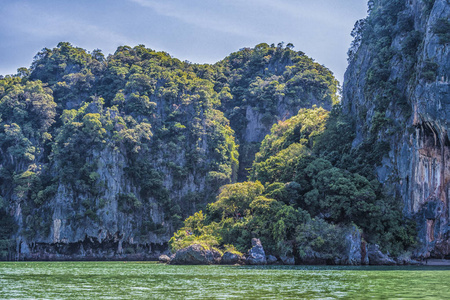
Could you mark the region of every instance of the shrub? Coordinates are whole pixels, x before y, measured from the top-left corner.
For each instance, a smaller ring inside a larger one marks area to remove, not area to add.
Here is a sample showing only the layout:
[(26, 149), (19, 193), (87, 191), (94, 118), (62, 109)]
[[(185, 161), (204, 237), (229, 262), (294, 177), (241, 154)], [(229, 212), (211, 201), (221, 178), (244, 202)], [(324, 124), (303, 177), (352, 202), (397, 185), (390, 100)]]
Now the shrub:
[(135, 194), (131, 193), (120, 193), (117, 198), (118, 202), (118, 207), (119, 211), (121, 211), (125, 213), (131, 213), (136, 210), (140, 208), (142, 206), (142, 202), (137, 198)]
[(421, 79), (422, 77), (425, 81), (430, 82), (435, 81), (436, 79), (438, 68), (439, 67), (437, 63), (430, 59), (428, 59), (423, 62), (421, 73)]
[(446, 44), (450, 42), (450, 21), (446, 18), (439, 18), (436, 22), (434, 26), (432, 28), (433, 33), (435, 33), (439, 38), (439, 43), (442, 44)]

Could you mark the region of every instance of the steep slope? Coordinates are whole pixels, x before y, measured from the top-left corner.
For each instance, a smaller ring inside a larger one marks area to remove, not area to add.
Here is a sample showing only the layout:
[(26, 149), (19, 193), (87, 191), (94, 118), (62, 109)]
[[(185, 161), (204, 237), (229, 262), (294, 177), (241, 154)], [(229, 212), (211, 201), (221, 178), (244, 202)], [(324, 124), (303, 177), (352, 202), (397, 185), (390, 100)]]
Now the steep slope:
[(345, 75), (343, 105), (344, 113), (355, 117), (356, 127), (356, 137), (353, 141), (353, 148), (363, 147), (369, 141), (388, 144), (382, 160), (378, 162), (377, 173), (378, 178), (385, 186), (403, 205), (404, 215), (415, 217), (419, 231), (419, 248), (415, 254), (424, 257), (444, 257), (450, 255), (449, 238), (449, 203), (450, 173), (449, 152), (450, 88), (449, 84), (450, 72), (449, 38), (450, 34), (450, 3), (446, 0), (379, 0), (369, 2), (370, 16), (366, 19), (358, 22), (353, 33), (355, 40), (349, 52), (349, 67)]
[[(240, 146), (240, 164), (238, 177), (240, 181), (246, 180), (255, 155), (264, 137), (269, 134), (272, 125), (278, 121), (282, 121), (296, 115), (300, 108), (310, 108), (314, 105), (330, 110), (332, 105), (337, 102), (337, 82), (330, 70), (316, 62), (302, 52), (293, 50), (293, 45), (280, 43), (276, 46), (263, 43), (251, 48), (244, 48), (230, 55), (213, 66), (214, 70), (209, 77), (213, 80), (221, 102), (221, 109), (229, 120), (232, 128), (236, 133), (237, 142)], [(204, 70), (197, 75), (207, 77)]]
[(185, 68), (185, 64), (164, 53), (158, 53), (140, 46), (134, 48), (121, 47), (105, 60), (98, 51), (90, 54), (67, 43), (60, 43), (57, 48), (39, 53), (35, 59), (29, 76), (6, 78), (0, 81), (1, 89), (1, 184), (2, 206), (15, 221), (17, 228), (12, 244), (18, 258), (55, 259), (74, 259), (88, 257), (102, 259), (125, 256), (138, 259), (148, 258), (167, 248), (167, 242), (172, 232), (188, 213), (207, 203), (219, 186), (230, 182), (237, 176), (238, 156), (233, 133), (228, 121), (217, 108), (219, 104), (212, 83), (201, 79)]
[[(0, 78), (0, 212), (2, 228), (0, 232), (0, 259), (149, 259), (166, 250), (169, 238), (185, 218), (214, 200), (219, 187), (237, 181), (239, 164), (238, 148), (245, 149), (248, 144), (260, 142), (273, 123), (302, 106), (317, 104), (330, 107), (337, 83), (329, 70), (289, 47), (272, 47), (262, 44), (253, 49), (244, 49), (215, 65), (198, 65), (180, 61), (163, 52), (156, 52), (141, 45), (134, 47), (123, 46), (107, 58), (98, 50), (89, 53), (68, 43), (61, 43), (54, 49), (44, 49), (37, 54), (30, 69), (20, 68), (17, 76)], [(257, 150), (251, 150), (243, 156), (250, 161)], [(233, 128), (238, 130), (238, 146)]]

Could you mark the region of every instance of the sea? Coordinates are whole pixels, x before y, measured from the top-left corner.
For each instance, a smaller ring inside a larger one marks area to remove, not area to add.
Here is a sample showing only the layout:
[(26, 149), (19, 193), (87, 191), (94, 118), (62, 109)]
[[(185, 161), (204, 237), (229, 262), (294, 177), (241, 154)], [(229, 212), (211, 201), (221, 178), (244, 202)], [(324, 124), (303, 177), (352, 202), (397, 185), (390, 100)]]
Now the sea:
[(444, 266), (324, 266), (224, 266), (220, 265), (202, 266), (178, 266), (161, 264), (156, 262), (131, 262), (0, 262), (0, 299), (450, 299), (450, 266)]

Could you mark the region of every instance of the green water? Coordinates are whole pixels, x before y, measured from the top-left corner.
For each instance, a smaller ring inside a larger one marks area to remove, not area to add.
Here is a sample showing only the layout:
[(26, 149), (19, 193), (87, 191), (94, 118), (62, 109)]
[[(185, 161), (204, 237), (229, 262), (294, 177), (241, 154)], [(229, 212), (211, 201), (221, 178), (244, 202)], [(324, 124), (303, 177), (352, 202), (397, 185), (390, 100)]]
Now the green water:
[(450, 299), (450, 268), (446, 267), (328, 267), (297, 266), (293, 267), (282, 266), (262, 267), (218, 266), (171, 266), (147, 262), (0, 262), (0, 299), (230, 299), (369, 299)]

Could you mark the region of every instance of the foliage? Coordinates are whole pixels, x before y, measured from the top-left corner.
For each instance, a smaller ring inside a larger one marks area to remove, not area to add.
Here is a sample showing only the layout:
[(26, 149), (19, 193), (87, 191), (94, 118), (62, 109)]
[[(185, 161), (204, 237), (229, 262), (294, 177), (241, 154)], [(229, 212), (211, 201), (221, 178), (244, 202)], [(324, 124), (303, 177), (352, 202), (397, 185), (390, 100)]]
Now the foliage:
[(332, 260), (339, 257), (345, 250), (345, 227), (341, 227), (328, 223), (322, 219), (318, 218), (305, 223), (300, 224), (296, 229), (296, 235), (295, 239), (298, 247), (298, 256), (303, 259), (310, 259), (316, 257), (325, 260)]
[(260, 182), (244, 182), (242, 183), (236, 183), (222, 187), (217, 201), (209, 205), (208, 209), (212, 217), (217, 215), (217, 219), (233, 217), (237, 218), (240, 216), (249, 214), (250, 209), (250, 205), (254, 199), (262, 194), (264, 188)]
[(217, 201), (208, 205), (206, 217), (201, 211), (186, 219), (183, 226), (172, 238), (170, 242), (172, 251), (189, 246), (194, 243), (201, 243), (208, 247), (220, 246), (226, 251), (230, 249), (234, 251), (245, 252), (248, 248), (252, 236), (261, 238), (267, 250), (275, 254), (280, 253), (288, 248), (292, 251), (292, 246), (286, 245), (286, 240), (293, 241), (296, 226), (301, 222), (308, 219), (309, 215), (305, 212), (283, 204), (273, 199), (262, 196), (265, 188), (258, 182), (244, 182), (225, 186), (217, 197)]
[(201, 210), (185, 220), (184, 227), (178, 230), (170, 240), (169, 243), (172, 252), (176, 252), (177, 250), (185, 248), (192, 244), (198, 244), (202, 245), (205, 249), (209, 249), (213, 247), (218, 246), (220, 242), (220, 237), (214, 234), (215, 224), (210, 224), (208, 227), (203, 224), (205, 217)]
[(432, 60), (430, 59), (424, 60), (421, 72), (421, 78), (425, 79), (427, 82), (431, 82), (436, 80), (438, 68), (438, 64)]
[(366, 24), (366, 19), (361, 19), (357, 21), (356, 22), (353, 29), (351, 33), (351, 35), (353, 38), (353, 40), (347, 54), (348, 56), (348, 61), (350, 62), (354, 59), (356, 54), (358, 50), (361, 45), (362, 39), (362, 35), (364, 31), (364, 28)]
[[(244, 48), (214, 65), (199, 65), (180, 61), (163, 52), (157, 52), (140, 45), (134, 47), (122, 46), (106, 58), (98, 49), (90, 53), (63, 41), (53, 49), (44, 49), (36, 55), (30, 69), (20, 68), (17, 75), (0, 79), (0, 193), (3, 197), (0, 212), (5, 225), (0, 240), (8, 241), (15, 230), (14, 221), (8, 217), (10, 206), (14, 201), (22, 207), (23, 231), (19, 233), (30, 239), (50, 236), (50, 202), (57, 194), (71, 199), (68, 204), (74, 213), (73, 221), (91, 220), (99, 223), (99, 210), (108, 213), (104, 198), (112, 184), (117, 192), (116, 200), (120, 214), (133, 214), (132, 230), (142, 236), (148, 233), (163, 234), (169, 229), (178, 229), (170, 241), (172, 252), (197, 242), (205, 247), (244, 252), (249, 248), (251, 237), (260, 237), (268, 252), (278, 255), (294, 254), (300, 260), (307, 251), (320, 251), (331, 257), (342, 251), (338, 238), (346, 224), (354, 223), (367, 233), (369, 241), (379, 242), (387, 249), (398, 252), (413, 243), (411, 226), (406, 226), (395, 200), (385, 196), (373, 176), (373, 169), (389, 148), (378, 137), (389, 124), (383, 110), (399, 92), (387, 63), (397, 54), (391, 49), (392, 37), (388, 29), (399, 23), (397, 28), (409, 28), (409, 20), (400, 21), (401, 1), (387, 1), (383, 9), (374, 5), (370, 17), (355, 28), (354, 56), (366, 40), (377, 41), (373, 47), (376, 57), (367, 78), (369, 96), (383, 90), (384, 95), (375, 99), (382, 105), (373, 117), (370, 137), (357, 148), (352, 148), (354, 125), (337, 107), (330, 113), (314, 104), (329, 108), (337, 101), (337, 82), (330, 71), (301, 52), (293, 50), (293, 46), (259, 44), (253, 48)], [(276, 123), (262, 143), (245, 141), (247, 111), (255, 112), (267, 129)], [(411, 31), (403, 46), (420, 48), (420, 37)], [(236, 183), (239, 174), (243, 175), (259, 148), (250, 173), (251, 181)], [(164, 211), (164, 223), (156, 224), (150, 216), (156, 211)], [(286, 116), (280, 116), (279, 105), (294, 108)], [(426, 78), (433, 65), (425, 63), (422, 71)], [(414, 50), (404, 50), (405, 59)], [(4, 254), (9, 244), (1, 244)]]
[[(271, 132), (262, 143), (251, 172), (252, 179), (264, 182), (264, 187), (259, 181), (238, 183), (223, 187), (215, 202), (207, 206), (206, 215), (197, 216), (195, 226), (191, 218), (186, 219), (183, 230), (187, 230), (193, 234), (185, 236), (182, 231), (177, 232), (178, 245), (186, 246), (200, 237), (215, 236), (214, 245), (232, 244), (240, 251), (245, 251), (250, 247), (249, 243), (252, 237), (260, 238), (266, 250), (275, 255), (294, 255), (301, 260), (316, 257), (326, 260), (342, 256), (345, 251), (344, 233), (352, 224), (361, 228), (369, 242), (380, 244), (394, 255), (414, 245), (415, 232), (410, 225), (412, 221), (404, 220), (397, 200), (386, 196), (381, 185), (374, 178), (374, 167), (386, 152), (375, 145), (351, 148), (353, 123), (346, 118), (337, 107), (331, 114), (319, 108), (300, 110), (297, 116), (274, 125)], [(380, 114), (377, 118), (382, 122), (383, 118)]]
[[(16, 76), (0, 77), (0, 192), (8, 203), (18, 200), (24, 208), (24, 221), (29, 215), (45, 213), (62, 184), (72, 200), (68, 203), (76, 216), (86, 216), (95, 221), (98, 217), (98, 209), (105, 208), (100, 203), (111, 184), (120, 184), (111, 181), (111, 177), (123, 174), (126, 185), (130, 184), (134, 193), (130, 194), (127, 186), (120, 186), (117, 198), (120, 212), (127, 214), (137, 214), (142, 221), (135, 223), (139, 232), (148, 227), (157, 232), (160, 228), (146, 226), (150, 221), (150, 213), (156, 206), (165, 212), (166, 229), (171, 226), (178, 227), (181, 220), (191, 212), (192, 208), (180, 209), (184, 202), (180, 195), (188, 178), (194, 174), (196, 179), (210, 177), (207, 182), (194, 184), (203, 186), (194, 205), (205, 205), (221, 185), (235, 181), (239, 164), (239, 156), (233, 130), (220, 108), (220, 100), (212, 82), (197, 75), (192, 65), (178, 60), (163, 52), (157, 52), (140, 45), (135, 47), (123, 46), (106, 58), (98, 49), (90, 53), (67, 42), (62, 42), (52, 49), (45, 48), (36, 55), (30, 69), (20, 68)], [(32, 237), (35, 230), (25, 221), (25, 230)], [(220, 98), (227, 97), (225, 89)]]
[(126, 194), (120, 193), (117, 198), (118, 198), (118, 209), (123, 212), (130, 213), (131, 213), (135, 210), (140, 209), (142, 206), (142, 202), (132, 193), (128, 193)]
[(322, 108), (315, 108), (311, 109), (301, 109), (297, 115), (285, 121), (280, 121), (272, 127), (270, 135), (266, 136), (261, 145), (260, 151), (256, 154), (250, 177), (253, 180), (260, 179), (263, 183), (276, 180), (283, 181), (289, 181), (288, 174), (292, 174), (297, 161), (303, 157), (308, 156), (314, 143), (315, 138), (324, 130), (326, 122), (328, 116), (328, 112)]
[[(259, 117), (264, 130), (269, 132), (271, 126), (279, 120), (283, 121), (296, 113), (301, 107), (310, 107), (315, 104), (330, 109), (332, 104), (337, 102), (337, 89), (338, 83), (328, 69), (313, 60), (300, 51), (294, 51), (292, 43), (285, 46), (282, 42), (276, 46), (262, 43), (252, 48), (244, 48), (230, 55), (213, 66), (196, 66), (196, 73), (202, 78), (211, 80), (221, 102), (221, 108), (226, 118), (230, 120), (231, 128), (235, 131), (237, 140), (240, 145), (240, 167), (238, 176), (240, 181), (245, 180), (248, 174), (246, 169), (250, 167), (259, 145), (253, 145), (260, 141), (249, 141), (247, 127), (249, 121), (254, 122), (251, 116)], [(253, 112), (250, 116), (249, 111)]]
[(446, 44), (450, 42), (450, 21), (446, 18), (438, 18), (434, 26), (432, 27), (433, 33), (435, 33), (439, 38), (439, 43), (442, 44)]
[(3, 206), (3, 200), (0, 196), (0, 260), (7, 260), (7, 259), (11, 260), (14, 252), (15, 254), (15, 240), (11, 239), (11, 235), (16, 231), (17, 227), (13, 220), (12, 216), (7, 213)]

